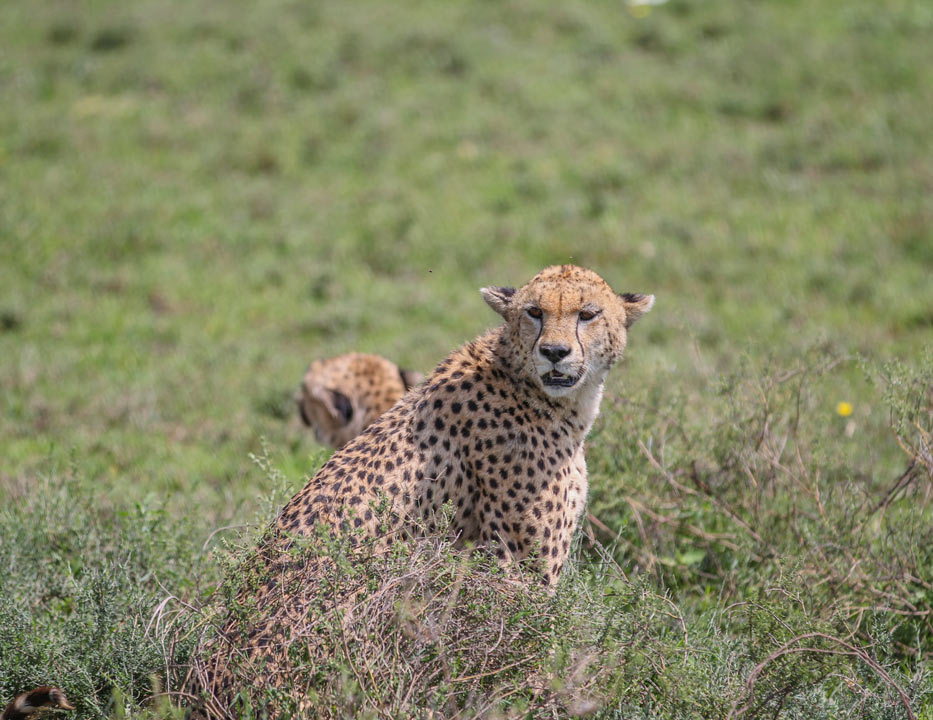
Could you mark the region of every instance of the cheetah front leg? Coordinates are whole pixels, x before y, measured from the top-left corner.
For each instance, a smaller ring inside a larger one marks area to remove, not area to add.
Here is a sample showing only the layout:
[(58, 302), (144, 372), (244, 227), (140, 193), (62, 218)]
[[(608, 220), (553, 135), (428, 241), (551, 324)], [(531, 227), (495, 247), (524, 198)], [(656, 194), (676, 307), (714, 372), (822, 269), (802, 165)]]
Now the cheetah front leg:
[(537, 556), (537, 568), (546, 584), (555, 586), (568, 556), (574, 531), (584, 508), (587, 490), (586, 468), (581, 451), (570, 465), (562, 469), (557, 476), (524, 497), (512, 502), (504, 501), (497, 512), (482, 519), (482, 537), (498, 543), (496, 554), (504, 564)]
[(550, 585), (555, 585), (565, 564), (577, 524), (585, 506), (587, 487), (587, 479), (586, 470), (581, 451), (572, 466), (560, 481), (554, 481), (538, 501), (536, 508), (540, 510), (542, 515), (541, 521), (540, 562), (545, 582)]

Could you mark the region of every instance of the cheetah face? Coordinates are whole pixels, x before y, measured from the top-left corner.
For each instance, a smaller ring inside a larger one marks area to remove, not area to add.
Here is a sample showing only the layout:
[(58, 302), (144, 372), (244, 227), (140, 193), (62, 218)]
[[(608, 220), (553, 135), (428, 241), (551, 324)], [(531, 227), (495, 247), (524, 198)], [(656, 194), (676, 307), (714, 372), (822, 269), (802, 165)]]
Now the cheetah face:
[(488, 304), (505, 319), (514, 348), (513, 363), (518, 371), (539, 385), (547, 395), (557, 398), (572, 396), (591, 383), (602, 384), (609, 369), (621, 354), (626, 344), (628, 328), (654, 304), (653, 295), (617, 294), (595, 272), (574, 266), (556, 266), (545, 269), (522, 288), (483, 288), (482, 293)]

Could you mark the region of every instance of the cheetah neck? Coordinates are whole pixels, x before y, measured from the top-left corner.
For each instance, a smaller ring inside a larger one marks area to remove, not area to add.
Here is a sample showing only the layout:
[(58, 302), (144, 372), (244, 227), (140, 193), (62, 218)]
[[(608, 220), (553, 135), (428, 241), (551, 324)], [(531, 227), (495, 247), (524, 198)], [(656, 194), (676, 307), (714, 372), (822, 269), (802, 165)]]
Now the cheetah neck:
[(605, 377), (605, 372), (601, 378), (592, 380), (586, 384), (574, 398), (576, 407), (581, 424), (581, 434), (583, 438), (588, 434), (599, 413), (604, 389)]

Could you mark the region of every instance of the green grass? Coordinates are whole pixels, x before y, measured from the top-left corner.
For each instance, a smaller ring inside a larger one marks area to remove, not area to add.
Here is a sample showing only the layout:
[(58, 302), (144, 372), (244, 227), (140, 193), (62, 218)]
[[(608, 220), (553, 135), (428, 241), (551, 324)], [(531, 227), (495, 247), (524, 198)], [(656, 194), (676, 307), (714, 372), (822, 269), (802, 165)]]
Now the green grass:
[[(422, 371), (496, 321), (476, 292), (484, 284), (521, 284), (544, 265), (571, 261), (597, 270), (619, 291), (655, 292), (657, 307), (632, 330), (627, 360), (614, 374), (588, 450), (594, 519), (587, 529), (635, 585), (672, 600), (686, 625), (691, 655), (658, 641), (665, 683), (647, 665), (600, 691), (606, 710), (683, 718), (729, 712), (704, 703), (703, 676), (731, 703), (756, 665), (788, 638), (735, 618), (735, 602), (769, 605), (783, 580), (804, 610), (787, 627), (852, 636), (902, 679), (918, 713), (932, 711), (926, 654), (932, 646), (929, 472), (918, 465), (896, 486), (909, 463), (891, 428), (892, 418), (909, 448), (929, 429), (933, 334), (933, 165), (929, 157), (933, 12), (921, 0), (785, 1), (672, 0), (643, 14), (620, 4), (518, 0), (462, 2), (91, 2), (15, 1), (0, 4), (0, 523), (0, 552), (17, 569), (0, 581), (3, 626), (21, 629), (2, 638), (0, 701), (28, 682), (62, 681), (86, 717), (132, 712), (195, 643), (185, 632), (178, 650), (146, 645), (139, 633), (166, 593), (207, 603), (220, 575), (216, 555), (200, 548), (216, 527), (261, 522), (322, 460), (321, 450), (294, 414), (290, 398), (309, 360), (349, 350), (375, 351)], [(877, 706), (899, 718), (886, 684), (854, 657), (833, 656), (843, 667), (800, 669), (780, 717), (857, 717)], [(598, 555), (584, 536), (568, 598), (619, 582), (595, 571)], [(112, 652), (81, 633), (87, 607), (98, 607), (116, 633)], [(619, 613), (635, 623), (632, 606), (609, 598), (594, 605), (593, 625)], [(264, 443), (277, 476), (253, 463)], [(851, 418), (834, 413), (840, 400), (853, 404)], [(115, 586), (92, 601), (96, 582)]]

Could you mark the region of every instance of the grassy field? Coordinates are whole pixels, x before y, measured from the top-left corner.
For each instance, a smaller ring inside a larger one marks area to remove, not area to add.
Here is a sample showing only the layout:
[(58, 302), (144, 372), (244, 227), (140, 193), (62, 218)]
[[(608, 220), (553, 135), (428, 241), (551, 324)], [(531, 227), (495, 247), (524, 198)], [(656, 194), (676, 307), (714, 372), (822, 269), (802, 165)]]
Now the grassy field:
[[(581, 535), (577, 566), (556, 598), (510, 597), (502, 612), (552, 618), (537, 635), (515, 636), (502, 670), (470, 688), (395, 705), (378, 693), (416, 676), (401, 660), (376, 687), (344, 688), (325, 700), (337, 715), (424, 716), (431, 704), (443, 718), (485, 696), (502, 717), (569, 715), (590, 708), (610, 717), (933, 717), (933, 519), (929, 446), (933, 420), (933, 308), (932, 9), (922, 0), (674, 0), (656, 7), (569, 1), (396, 2), (14, 0), (0, 4), (0, 563), (0, 685), (0, 703), (31, 683), (62, 683), (83, 718), (173, 714), (159, 694), (196, 646), (196, 626), (223, 573), (227, 538), (248, 546), (249, 534), (327, 457), (294, 413), (293, 394), (309, 360), (351, 350), (378, 352), (422, 371), (496, 321), (476, 291), (485, 284), (520, 284), (547, 264), (570, 262), (594, 268), (619, 291), (653, 292), (658, 304), (632, 331), (626, 362), (614, 374), (588, 449), (592, 515)], [(449, 627), (459, 643), (494, 646), (496, 628), (475, 616), (475, 606), (497, 601), (477, 588), (466, 619)], [(547, 675), (548, 692), (529, 691), (527, 678)], [(410, 561), (447, 554), (441, 541)], [(461, 675), (481, 660), (464, 655)]]

